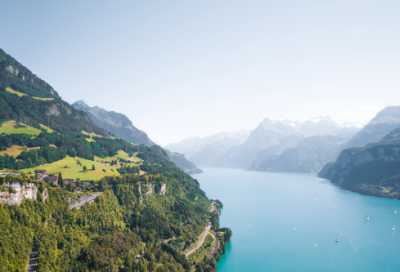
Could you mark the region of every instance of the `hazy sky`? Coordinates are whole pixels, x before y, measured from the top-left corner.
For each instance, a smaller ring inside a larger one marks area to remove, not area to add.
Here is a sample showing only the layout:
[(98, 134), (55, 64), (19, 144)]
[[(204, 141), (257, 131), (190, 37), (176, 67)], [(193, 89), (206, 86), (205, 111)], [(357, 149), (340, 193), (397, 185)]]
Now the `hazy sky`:
[(204, 1), (98, 1), (52, 1), (3, 1), (0, 22), (0, 47), (53, 86), (66, 101), (84, 100), (87, 104), (126, 114), (139, 129), (143, 130), (154, 140), (163, 145), (192, 136), (203, 136), (223, 131), (255, 128), (262, 118), (303, 120), (321, 115), (331, 115), (336, 122), (366, 122), (387, 105), (400, 105), (400, 1)]

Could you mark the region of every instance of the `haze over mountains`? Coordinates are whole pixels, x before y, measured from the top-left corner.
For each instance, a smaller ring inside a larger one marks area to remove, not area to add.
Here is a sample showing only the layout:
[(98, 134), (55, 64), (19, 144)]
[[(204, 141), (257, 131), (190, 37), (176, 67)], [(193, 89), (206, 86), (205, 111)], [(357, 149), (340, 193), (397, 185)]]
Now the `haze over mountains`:
[[(325, 149), (318, 148), (314, 155), (315, 161), (310, 164), (314, 167), (299, 168), (303, 171), (310, 172), (314, 172), (320, 169), (329, 157), (331, 152), (338, 149), (338, 143), (343, 143), (361, 129), (355, 126), (347, 127), (340, 126), (328, 116), (320, 116), (303, 122), (287, 120), (281, 121), (272, 120), (265, 118), (252, 132), (247, 134), (241, 132), (240, 137), (222, 137), (218, 138), (216, 135), (202, 138), (189, 138), (178, 143), (170, 144), (165, 147), (170, 150), (180, 152), (184, 154), (195, 163), (202, 166), (241, 168), (263, 171), (281, 171), (283, 170), (292, 171), (297, 168), (277, 167), (272, 167), (271, 155), (275, 157), (291, 147), (295, 147), (300, 142), (308, 137), (312, 137), (301, 143), (302, 149), (298, 148), (290, 152), (298, 154), (297, 159), (292, 163), (301, 163), (303, 157), (302, 153), (313, 149), (312, 145), (325, 147)], [(343, 136), (333, 140), (327, 135), (336, 136)], [(267, 169), (260, 165), (266, 165), (266, 160), (269, 161)], [(314, 136), (322, 136), (318, 138), (312, 138)], [(225, 135), (222, 133), (217, 135)]]

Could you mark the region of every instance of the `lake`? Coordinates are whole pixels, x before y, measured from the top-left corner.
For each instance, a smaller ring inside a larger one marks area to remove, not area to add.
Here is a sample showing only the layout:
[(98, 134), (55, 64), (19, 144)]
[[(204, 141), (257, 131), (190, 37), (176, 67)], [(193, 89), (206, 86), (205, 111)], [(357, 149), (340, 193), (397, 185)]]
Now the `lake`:
[[(400, 271), (400, 201), (359, 195), (330, 184), (327, 180), (318, 178), (315, 174), (254, 172), (235, 169), (220, 169), (206, 168), (202, 174), (194, 175), (209, 198), (221, 200), (224, 206), (220, 220), (220, 227), (230, 227), (233, 232), (232, 240), (227, 246), (227, 251), (218, 263), (218, 271), (379, 271)], [(397, 231), (392, 231), (393, 225), (399, 226)], [(335, 242), (336, 237), (339, 241)]]

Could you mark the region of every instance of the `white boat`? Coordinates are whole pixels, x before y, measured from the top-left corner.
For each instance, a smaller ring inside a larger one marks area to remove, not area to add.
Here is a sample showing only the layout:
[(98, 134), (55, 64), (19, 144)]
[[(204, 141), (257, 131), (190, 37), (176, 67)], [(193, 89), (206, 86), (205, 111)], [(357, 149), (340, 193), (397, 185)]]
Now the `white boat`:
[(395, 231), (395, 226), (394, 224), (392, 231)]
[(317, 247), (316, 243), (314, 246), (315, 247)]
[(251, 228), (251, 225), (248, 226)]
[(367, 221), (370, 221), (370, 218), (368, 216)]
[(336, 238), (335, 242), (338, 242), (338, 238)]
[(395, 211), (395, 215), (397, 213), (396, 209)]
[(295, 228), (293, 228), (293, 232), (295, 232)]

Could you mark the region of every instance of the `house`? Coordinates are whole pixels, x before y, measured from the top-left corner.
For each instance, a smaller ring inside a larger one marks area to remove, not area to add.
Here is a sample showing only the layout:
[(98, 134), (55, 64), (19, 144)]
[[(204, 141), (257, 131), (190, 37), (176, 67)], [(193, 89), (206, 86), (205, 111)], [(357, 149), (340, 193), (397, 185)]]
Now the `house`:
[(71, 179), (64, 179), (64, 185), (66, 185), (70, 183), (74, 184), (77, 182), (75, 180)]
[(45, 169), (42, 169), (38, 170), (38, 172), (39, 173), (43, 174), (48, 175), (46, 170)]
[(58, 183), (58, 176), (48, 176), (47, 178), (49, 182), (53, 184), (54, 183)]
[(90, 180), (86, 180), (82, 183), (84, 183), (84, 187), (86, 188), (90, 188), (91, 182)]
[(43, 180), (47, 177), (49, 176), (47, 174), (37, 173), (35, 175), (36, 180)]
[(110, 162), (102, 160), (101, 163), (106, 164), (110, 164)]

